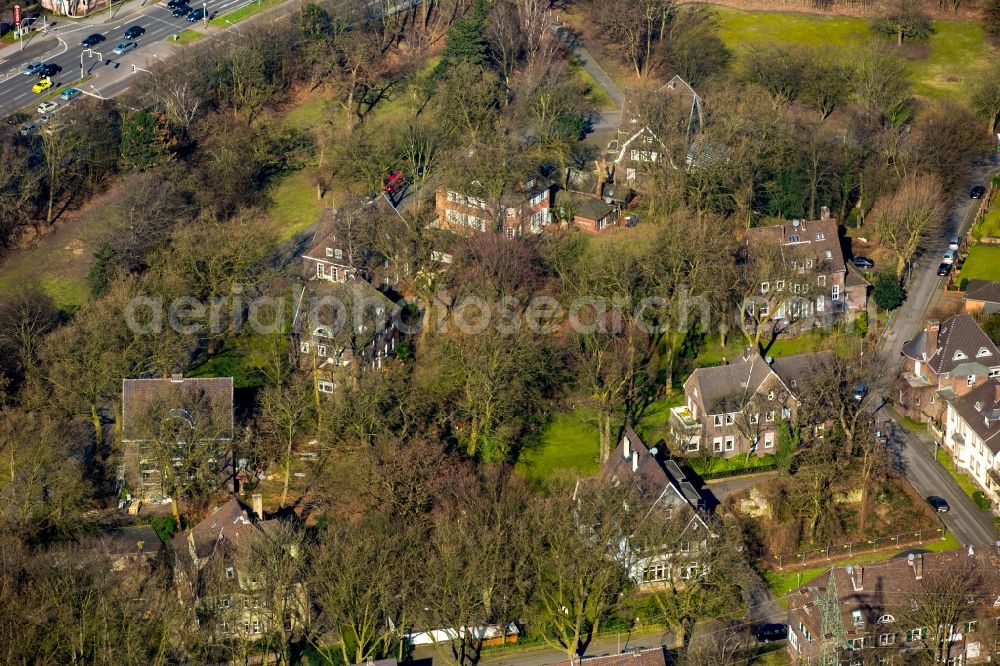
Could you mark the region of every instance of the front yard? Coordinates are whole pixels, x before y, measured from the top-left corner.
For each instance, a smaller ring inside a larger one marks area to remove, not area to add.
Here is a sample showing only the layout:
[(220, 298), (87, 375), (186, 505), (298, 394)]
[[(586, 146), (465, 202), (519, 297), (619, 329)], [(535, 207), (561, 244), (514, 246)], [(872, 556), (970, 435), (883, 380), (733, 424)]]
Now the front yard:
[(978, 279), (994, 281), (1000, 281), (1000, 247), (978, 245), (971, 248), (959, 274), (960, 282), (967, 280)]

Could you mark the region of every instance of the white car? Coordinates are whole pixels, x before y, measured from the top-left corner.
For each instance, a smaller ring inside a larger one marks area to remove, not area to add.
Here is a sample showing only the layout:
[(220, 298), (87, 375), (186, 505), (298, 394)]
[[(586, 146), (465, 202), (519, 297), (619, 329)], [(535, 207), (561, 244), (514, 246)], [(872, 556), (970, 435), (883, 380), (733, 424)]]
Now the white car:
[(944, 252), (943, 258), (943, 263), (949, 264), (953, 264), (955, 262), (957, 255), (957, 250), (953, 249), (949, 249)]
[(948, 247), (949, 249), (957, 251), (960, 246), (961, 240), (958, 236), (954, 236), (950, 238)]
[(59, 103), (52, 101), (47, 101), (38, 105), (37, 110), (38, 114), (48, 114), (55, 110), (59, 107)]

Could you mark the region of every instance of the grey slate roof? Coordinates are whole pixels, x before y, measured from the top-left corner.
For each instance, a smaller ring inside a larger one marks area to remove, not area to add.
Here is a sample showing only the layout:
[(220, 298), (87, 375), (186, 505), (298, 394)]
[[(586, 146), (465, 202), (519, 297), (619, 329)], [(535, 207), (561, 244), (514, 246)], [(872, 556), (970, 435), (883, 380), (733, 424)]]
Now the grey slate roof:
[[(937, 342), (937, 350), (927, 359), (923, 359), (919, 356), (911, 357), (926, 361), (938, 375), (950, 373), (958, 366), (966, 361), (974, 360), (989, 367), (1000, 366), (1000, 351), (988, 336), (982, 330), (970, 314), (957, 314), (944, 321), (940, 326)], [(917, 352), (913, 347), (904, 346), (904, 354), (908, 351)], [(922, 336), (926, 342), (926, 333)]]
[(786, 386), (794, 393), (796, 389), (804, 384), (807, 378), (832, 358), (832, 351), (822, 351), (813, 353), (807, 353), (790, 356), (775, 358), (771, 366), (774, 371), (782, 380)]
[(815, 273), (828, 273), (843, 272), (847, 270), (840, 242), (838, 225), (835, 219), (802, 221), (796, 227), (793, 223), (752, 228), (746, 232), (745, 242), (751, 249), (754, 245), (767, 243), (781, 247), (783, 257), (790, 260), (812, 259), (815, 263)]
[(977, 279), (969, 280), (964, 296), (965, 300), (973, 300), (991, 303), (1000, 303), (1000, 282), (983, 280)]
[(995, 454), (1000, 453), (1000, 421), (996, 418), (1000, 413), (1000, 383), (994, 377), (962, 396), (952, 399), (950, 403), (954, 410), (983, 441), (986, 446)]
[(760, 355), (751, 351), (748, 355), (725, 365), (696, 368), (687, 381), (696, 381), (701, 392), (703, 404), (708, 413), (717, 413), (713, 411), (719, 403), (736, 395), (743, 395), (744, 405), (749, 403), (752, 397), (766, 379), (776, 375)]
[(192, 405), (202, 405), (207, 414), (190, 414), (194, 418), (220, 418), (221, 422), (213, 423), (217, 439), (231, 439), (233, 435), (233, 377), (187, 378), (176, 376), (171, 378), (123, 379), (122, 401), (123, 441), (134, 441), (133, 437), (140, 436), (135, 427), (155, 404), (174, 405), (178, 408), (186, 408)]

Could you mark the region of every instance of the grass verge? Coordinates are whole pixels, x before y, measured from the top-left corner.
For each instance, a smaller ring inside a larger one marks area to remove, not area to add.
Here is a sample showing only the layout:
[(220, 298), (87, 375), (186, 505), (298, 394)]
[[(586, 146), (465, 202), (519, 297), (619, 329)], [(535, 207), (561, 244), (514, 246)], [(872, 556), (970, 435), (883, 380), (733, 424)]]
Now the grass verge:
[(179, 39), (173, 40), (170, 36), (166, 37), (168, 42), (174, 44), (184, 44), (193, 42), (199, 40), (205, 36), (204, 33), (191, 29), (184, 29), (176, 33)]
[(959, 276), (961, 280), (981, 279), (995, 281), (1000, 280), (1000, 247), (980, 246), (971, 247), (968, 257), (962, 267)]
[(228, 25), (237, 23), (274, 6), (281, 4), (285, 0), (258, 0), (210, 19), (208, 23), (211, 25), (224, 28)]

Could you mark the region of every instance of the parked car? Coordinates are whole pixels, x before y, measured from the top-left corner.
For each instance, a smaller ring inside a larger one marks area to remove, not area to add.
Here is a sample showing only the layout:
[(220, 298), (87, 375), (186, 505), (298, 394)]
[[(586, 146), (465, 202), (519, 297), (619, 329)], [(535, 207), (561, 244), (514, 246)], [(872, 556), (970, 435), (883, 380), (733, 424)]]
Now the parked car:
[(937, 512), (941, 513), (950, 511), (950, 505), (945, 499), (938, 496), (929, 496), (927, 499), (928, 504)]
[(775, 641), (786, 640), (788, 633), (788, 626), (784, 624), (769, 623), (760, 626), (754, 631), (754, 635), (757, 640), (762, 643), (769, 643)]
[(974, 199), (978, 199), (982, 198), (985, 194), (986, 190), (984, 186), (978, 185), (971, 188), (970, 193), (970, 198)]
[(145, 33), (145, 29), (139, 25), (135, 25), (130, 27), (126, 30), (124, 34), (124, 38), (128, 40), (133, 40), (139, 37)]
[(53, 84), (50, 78), (44, 78), (35, 83), (32, 87), (32, 92), (38, 94), (43, 92), (49, 89)]
[(0, 37), (1, 37), (9, 32), (13, 31), (14, 27), (13, 24), (5, 22), (0, 22)]
[(880, 430), (875, 430), (875, 440), (883, 445), (888, 444), (889, 439), (887, 432)]
[(957, 251), (960, 247), (961, 242), (961, 238), (957, 236), (952, 236), (949, 240), (949, 244), (948, 248), (952, 250), (956, 250)]
[(204, 8), (197, 8), (192, 10), (187, 16), (186, 20), (189, 22), (195, 22), (201, 20), (205, 18), (206, 13)]
[(63, 101), (71, 101), (82, 94), (81, 90), (74, 88), (70, 87), (64, 89), (59, 96)]
[(52, 101), (46, 101), (39, 104), (37, 108), (37, 112), (41, 114), (46, 114), (50, 113), (59, 107), (59, 103)]
[(88, 36), (81, 41), (81, 46), (89, 48), (106, 40), (106, 39), (102, 34), (95, 33)]
[(953, 264), (957, 257), (957, 250), (949, 248), (944, 253), (943, 258), (943, 262), (949, 264)]
[(37, 75), (39, 78), (50, 77), (55, 75), (62, 71), (63, 68), (59, 65), (54, 63), (46, 63), (38, 70)]
[(392, 194), (398, 191), (404, 187), (406, 182), (404, 174), (400, 171), (393, 171), (383, 181), (383, 191)]
[(864, 399), (867, 394), (868, 389), (865, 384), (861, 383), (857, 383), (854, 388), (853, 396), (855, 400), (860, 402)]
[(174, 18), (185, 16), (192, 11), (190, 7), (186, 3), (178, 5), (172, 10), (171, 14)]
[(168, 0), (167, 5), (166, 3), (167, 8), (172, 9), (176, 8), (183, 5), (187, 4), (186, 0)]
[(131, 41), (126, 41), (119, 44), (113, 49), (113, 53), (120, 56), (136, 48), (137, 44)]
[(29, 123), (22, 126), (19, 133), (23, 136), (28, 136), (38, 130), (38, 125), (33, 123)]
[(859, 268), (870, 269), (874, 267), (874, 262), (866, 256), (859, 256), (852, 259), (852, 264)]
[(936, 274), (940, 277), (944, 277), (949, 275), (952, 269), (952, 264), (942, 262), (939, 266)]
[(30, 63), (21, 69), (21, 75), (29, 75), (27, 76), (35, 75), (43, 66), (44, 68), (44, 63), (37, 61)]

